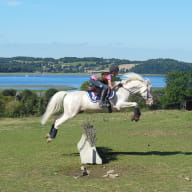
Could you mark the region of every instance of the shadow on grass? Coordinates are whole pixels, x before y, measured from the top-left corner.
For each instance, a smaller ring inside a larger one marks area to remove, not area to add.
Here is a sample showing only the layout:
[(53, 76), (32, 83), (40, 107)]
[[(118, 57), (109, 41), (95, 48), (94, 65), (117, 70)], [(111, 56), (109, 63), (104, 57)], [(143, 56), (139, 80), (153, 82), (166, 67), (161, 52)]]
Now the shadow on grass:
[[(183, 155), (192, 155), (192, 152), (173, 151), (155, 151), (139, 152), (114, 152), (111, 148), (103, 147), (97, 147), (97, 150), (99, 154), (103, 161), (103, 164), (106, 164), (112, 161), (118, 160), (118, 156), (123, 155), (130, 155), (147, 156), (157, 155), (158, 156), (166, 156), (182, 154)], [(77, 156), (80, 156), (79, 153), (72, 153), (70, 154), (67, 155)], [(64, 154), (62, 155), (66, 155), (68, 154)]]
[(107, 163), (111, 161), (117, 160), (117, 157), (121, 155), (130, 155), (128, 156), (132, 155), (147, 156), (157, 155), (158, 156), (166, 156), (182, 154), (183, 155), (192, 155), (192, 152), (173, 151), (155, 151), (139, 152), (116, 152), (112, 151), (112, 149), (104, 147), (99, 147), (97, 148), (98, 152), (104, 160), (104, 163)]

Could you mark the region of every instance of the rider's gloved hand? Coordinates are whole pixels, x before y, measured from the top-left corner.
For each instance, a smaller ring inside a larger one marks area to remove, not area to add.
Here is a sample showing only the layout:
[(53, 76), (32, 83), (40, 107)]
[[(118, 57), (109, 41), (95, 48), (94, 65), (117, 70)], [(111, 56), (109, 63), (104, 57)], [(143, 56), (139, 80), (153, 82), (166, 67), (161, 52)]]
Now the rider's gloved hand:
[(124, 84), (120, 83), (118, 85), (119, 89), (121, 87), (123, 87), (123, 85)]

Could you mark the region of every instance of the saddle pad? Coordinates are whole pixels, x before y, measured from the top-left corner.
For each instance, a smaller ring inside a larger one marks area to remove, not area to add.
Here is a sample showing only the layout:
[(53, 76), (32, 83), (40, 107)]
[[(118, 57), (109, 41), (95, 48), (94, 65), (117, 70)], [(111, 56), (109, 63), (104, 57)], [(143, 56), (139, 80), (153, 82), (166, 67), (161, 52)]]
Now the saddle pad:
[[(92, 91), (87, 91), (89, 97), (91, 101), (95, 103), (99, 101), (100, 99), (100, 97), (96, 92)], [(110, 92), (109, 99), (112, 99), (113, 98), (115, 94), (115, 90), (111, 90)]]

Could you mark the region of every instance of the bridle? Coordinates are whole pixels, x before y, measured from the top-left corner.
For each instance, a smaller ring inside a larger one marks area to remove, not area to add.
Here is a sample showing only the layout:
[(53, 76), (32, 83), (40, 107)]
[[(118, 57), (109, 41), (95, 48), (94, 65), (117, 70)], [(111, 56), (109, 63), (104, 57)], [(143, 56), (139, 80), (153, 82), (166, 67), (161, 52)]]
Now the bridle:
[[(142, 96), (144, 92), (145, 94), (146, 90), (147, 92), (146, 96), (144, 96), (142, 97), (146, 100), (152, 101), (153, 100), (151, 94), (149, 92), (149, 85), (148, 84), (146, 85), (147, 87), (141, 94)], [(134, 92), (129, 90), (128, 88), (124, 87), (124, 84), (126, 83), (121, 82), (122, 86), (122, 88), (123, 88), (131, 94), (129, 95), (133, 95), (134, 93)]]
[(149, 85), (147, 83), (147, 89), (143, 92), (143, 94), (146, 90), (147, 92), (145, 99), (148, 100), (152, 100), (152, 97), (150, 93), (149, 92)]

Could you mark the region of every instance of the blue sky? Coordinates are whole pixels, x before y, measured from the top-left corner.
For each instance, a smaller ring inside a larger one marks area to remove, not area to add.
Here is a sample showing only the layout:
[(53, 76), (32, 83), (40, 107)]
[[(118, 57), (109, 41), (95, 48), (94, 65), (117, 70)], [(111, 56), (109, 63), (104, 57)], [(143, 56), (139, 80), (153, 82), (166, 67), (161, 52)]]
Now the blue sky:
[(0, 57), (26, 56), (41, 57), (49, 57), (58, 58), (70, 56), (79, 57), (92, 57), (115, 58), (135, 60), (143, 60), (159, 58), (170, 58), (188, 62), (192, 62), (192, 0), (0, 0)]

